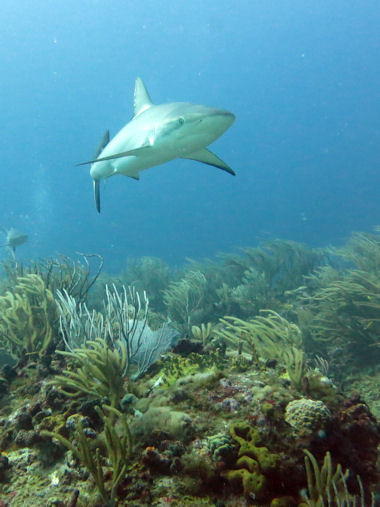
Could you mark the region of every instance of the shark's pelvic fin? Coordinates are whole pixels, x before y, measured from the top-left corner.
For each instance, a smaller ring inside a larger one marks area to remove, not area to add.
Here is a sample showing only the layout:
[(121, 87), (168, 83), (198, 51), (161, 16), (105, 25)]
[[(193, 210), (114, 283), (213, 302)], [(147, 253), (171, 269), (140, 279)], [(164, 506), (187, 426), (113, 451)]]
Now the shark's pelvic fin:
[(94, 197), (96, 208), (98, 212), (99, 214), (101, 210), (100, 201), (100, 180), (96, 180), (94, 179), (93, 181)]
[(151, 100), (150, 96), (141, 78), (137, 77), (135, 85), (134, 98), (134, 117), (140, 114), (147, 109), (153, 104)]
[(101, 140), (94, 153), (93, 158), (96, 159), (107, 145), (109, 143), (110, 139), (110, 134), (108, 129), (103, 136)]
[(138, 155), (138, 153), (142, 150), (148, 149), (151, 148), (151, 144), (148, 142), (140, 147), (130, 150), (116, 154), (104, 157), (98, 158), (78, 164), (76, 165), (79, 166), (96, 163), (99, 162), (109, 160), (130, 156)]
[(209, 165), (216, 167), (225, 171), (232, 175), (237, 175), (225, 162), (212, 152), (205, 148), (198, 151), (182, 157), (180, 158), (195, 160), (203, 163)]

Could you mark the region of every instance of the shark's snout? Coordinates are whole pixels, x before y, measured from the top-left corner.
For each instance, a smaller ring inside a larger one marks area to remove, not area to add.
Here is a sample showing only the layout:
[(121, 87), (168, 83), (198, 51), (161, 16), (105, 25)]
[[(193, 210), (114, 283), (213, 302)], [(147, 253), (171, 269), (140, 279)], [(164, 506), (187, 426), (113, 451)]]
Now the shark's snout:
[(219, 114), (222, 120), (226, 125), (226, 129), (230, 127), (232, 125), (236, 118), (234, 114), (228, 111), (224, 111), (222, 110)]
[(210, 108), (208, 112), (202, 116), (202, 125), (201, 127), (211, 135), (216, 139), (220, 136), (232, 125), (235, 120), (235, 115), (225, 110), (214, 108)]

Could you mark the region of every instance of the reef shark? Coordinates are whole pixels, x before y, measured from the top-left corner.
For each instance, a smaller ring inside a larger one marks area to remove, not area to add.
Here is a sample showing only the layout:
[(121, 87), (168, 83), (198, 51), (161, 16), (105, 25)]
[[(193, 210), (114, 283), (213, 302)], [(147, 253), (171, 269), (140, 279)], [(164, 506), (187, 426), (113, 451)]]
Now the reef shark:
[(11, 249), (14, 254), (16, 248), (17, 247), (23, 244), (28, 240), (28, 236), (25, 234), (20, 232), (13, 228), (12, 228), (8, 230), (1, 226), (0, 227), (0, 231), (4, 233), (6, 236), (6, 242), (4, 245), (0, 245), (0, 247), (7, 247)]
[(77, 165), (91, 164), (90, 174), (93, 180), (95, 202), (97, 211), (100, 212), (100, 181), (116, 174), (121, 174), (138, 180), (140, 171), (159, 165), (177, 158), (190, 159), (214, 166), (235, 176), (234, 171), (222, 160), (206, 147), (217, 139), (231, 126), (235, 119), (233, 114), (222, 109), (181, 102), (154, 105), (141, 78), (137, 77), (135, 85), (134, 100), (134, 116), (110, 141), (109, 130), (105, 133), (94, 155), (93, 159)]

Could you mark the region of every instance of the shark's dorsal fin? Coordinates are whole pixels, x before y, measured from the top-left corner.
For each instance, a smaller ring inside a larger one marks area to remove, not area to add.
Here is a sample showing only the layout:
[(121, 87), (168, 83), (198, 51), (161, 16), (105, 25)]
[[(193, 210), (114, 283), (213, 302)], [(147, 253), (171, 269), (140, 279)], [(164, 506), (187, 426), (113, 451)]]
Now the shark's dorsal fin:
[(152, 102), (148, 92), (141, 78), (137, 77), (135, 85), (134, 100), (134, 116), (137, 116), (147, 109), (152, 106)]
[(190, 154), (186, 156), (182, 156), (181, 158), (195, 160), (203, 163), (209, 165), (216, 167), (225, 171), (232, 175), (236, 175), (234, 171), (221, 159), (216, 155), (208, 149), (205, 148)]

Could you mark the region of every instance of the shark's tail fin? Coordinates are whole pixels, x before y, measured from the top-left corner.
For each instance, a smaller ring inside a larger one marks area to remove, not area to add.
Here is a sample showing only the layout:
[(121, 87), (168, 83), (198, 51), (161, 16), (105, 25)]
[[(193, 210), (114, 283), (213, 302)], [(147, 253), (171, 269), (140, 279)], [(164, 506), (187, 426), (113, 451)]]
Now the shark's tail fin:
[(100, 199), (100, 180), (98, 179), (94, 179), (93, 181), (94, 197), (96, 208), (98, 212), (99, 214), (101, 210)]

